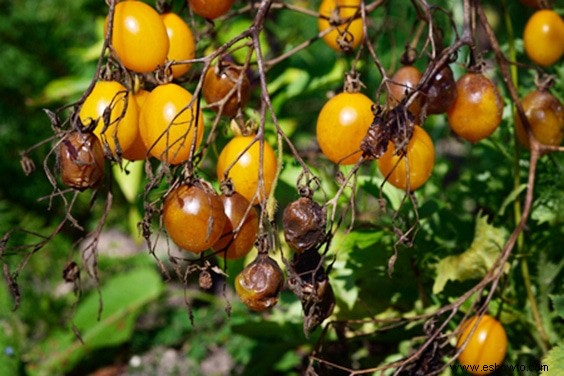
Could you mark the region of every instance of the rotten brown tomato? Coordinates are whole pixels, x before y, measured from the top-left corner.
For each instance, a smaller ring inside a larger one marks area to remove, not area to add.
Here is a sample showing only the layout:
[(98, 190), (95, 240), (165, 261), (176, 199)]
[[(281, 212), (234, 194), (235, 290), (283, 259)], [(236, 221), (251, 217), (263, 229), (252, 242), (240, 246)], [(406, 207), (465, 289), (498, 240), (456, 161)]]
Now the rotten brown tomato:
[(67, 186), (81, 191), (98, 185), (103, 177), (104, 173), (104, 154), (102, 146), (97, 137), (91, 133), (82, 133), (78, 131), (73, 131), (65, 136), (60, 143), (58, 152), (58, 160), (62, 182)]
[(325, 239), (325, 231), (326, 215), (325, 211), (318, 203), (307, 197), (302, 197), (297, 200), (289, 204), (285, 209), (283, 215), (284, 238), (291, 249), (298, 253), (317, 247)]
[(235, 278), (235, 286), (236, 292), (242, 302), (250, 309), (254, 311), (263, 311), (272, 308), (278, 301), (279, 294), (284, 282), (284, 278), (282, 270), (274, 260), (268, 256), (268, 252), (260, 252), (255, 260), (244, 268)]

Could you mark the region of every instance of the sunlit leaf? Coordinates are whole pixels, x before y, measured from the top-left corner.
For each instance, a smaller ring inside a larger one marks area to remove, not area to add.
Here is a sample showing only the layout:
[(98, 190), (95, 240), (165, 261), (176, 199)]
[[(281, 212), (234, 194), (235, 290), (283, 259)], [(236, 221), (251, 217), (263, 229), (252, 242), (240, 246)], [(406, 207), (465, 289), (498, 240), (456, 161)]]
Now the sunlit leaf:
[(564, 376), (564, 347), (562, 343), (561, 343), (550, 350), (544, 358), (542, 359), (541, 364), (547, 367), (541, 371), (540, 375), (551, 376)]
[(433, 294), (441, 293), (448, 281), (463, 281), (482, 278), (494, 264), (500, 253), (507, 237), (507, 233), (505, 229), (492, 226), (487, 221), (487, 217), (479, 214), (476, 223), (474, 240), (468, 249), (459, 255), (448, 256), (442, 259), (438, 264), (436, 270), (437, 275), (433, 287)]

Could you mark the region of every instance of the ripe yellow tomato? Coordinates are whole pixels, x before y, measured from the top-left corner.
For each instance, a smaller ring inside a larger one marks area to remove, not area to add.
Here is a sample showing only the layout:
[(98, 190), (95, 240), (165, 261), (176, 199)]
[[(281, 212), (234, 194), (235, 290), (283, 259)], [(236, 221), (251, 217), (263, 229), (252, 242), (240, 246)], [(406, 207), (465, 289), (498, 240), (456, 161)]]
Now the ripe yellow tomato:
[[(196, 152), (202, 141), (204, 132), (204, 122), (201, 110), (196, 114), (197, 103), (192, 101), (193, 95), (181, 86), (173, 83), (158, 86), (151, 92), (143, 104), (140, 119), (140, 134), (150, 154), (164, 162), (172, 164), (179, 164), (184, 162), (189, 158), (192, 146)], [(191, 102), (191, 109), (186, 108)]]
[(467, 73), (458, 80), (456, 85), (457, 95), (456, 99), (453, 104), (447, 112), (448, 122), (451, 130), (459, 136), (471, 142), (476, 142), (485, 138), (492, 134), (497, 128), (502, 121), (503, 103), (497, 87), (486, 77), (480, 73)]
[[(270, 193), (276, 175), (277, 165), (277, 160), (275, 152), (269, 144), (265, 141), (262, 147), (259, 141), (254, 142), (243, 154), (243, 152), (254, 140), (255, 136), (236, 136), (228, 142), (222, 150), (218, 158), (217, 167), (217, 176), (220, 181), (225, 180), (225, 173), (232, 180), (235, 191), (239, 193), (254, 204), (265, 201)], [(263, 184), (259, 184), (259, 174), (262, 175)], [(261, 153), (263, 160), (262, 166), (260, 163)], [(226, 170), (233, 164), (229, 171)]]
[(318, 143), (324, 155), (333, 162), (343, 165), (355, 164), (360, 158), (362, 154), (360, 149), (360, 145), (368, 130), (373, 120), (374, 116), (372, 109), (373, 102), (366, 96), (360, 93), (348, 93), (344, 92), (337, 95), (332, 98), (324, 105), (319, 114), (317, 122), (316, 133)]
[[(562, 143), (564, 128), (564, 108), (558, 99), (546, 91), (535, 90), (527, 95), (522, 101), (523, 109), (531, 127), (532, 132), (536, 139), (542, 144), (558, 146)], [(518, 114), (516, 112), (515, 121), (516, 133), (520, 141), (528, 148), (530, 147), (528, 138), (524, 127)]]
[(537, 64), (546, 67), (550, 66), (557, 62), (561, 58), (564, 53), (564, 22), (556, 12), (548, 9), (544, 9), (536, 12), (531, 16), (526, 25), (524, 31), (523, 39), (525, 50), (530, 59)]
[(431, 175), (434, 165), (435, 155), (433, 142), (425, 130), (419, 126), (415, 126), (412, 137), (407, 146), (406, 152), (406, 156), (394, 155), (396, 149), (394, 144), (390, 141), (387, 151), (378, 160), (378, 167), (383, 176), (388, 178), (388, 182), (400, 189), (413, 191), (423, 185)]
[(225, 14), (229, 11), (233, 4), (235, 0), (187, 0), (188, 4), (194, 13), (204, 18), (212, 20), (221, 16)]
[(220, 238), (226, 219), (222, 202), (219, 196), (210, 188), (205, 186), (183, 184), (172, 190), (166, 197), (163, 208), (163, 220), (167, 233), (177, 246), (185, 250), (195, 253), (200, 253), (210, 248)]
[[(101, 141), (107, 145), (113, 155), (117, 157), (117, 146), (116, 141), (119, 145), (120, 151), (129, 148), (134, 141), (139, 131), (137, 124), (138, 114), (137, 108), (134, 101), (128, 93), (127, 89), (117, 81), (99, 81), (95, 85), (92, 91), (88, 96), (83, 104), (79, 113), (80, 119), (85, 126), (89, 126), (92, 121), (97, 122), (94, 132)], [(108, 107), (110, 113), (108, 125), (104, 124), (104, 113)]]
[(494, 372), (496, 364), (501, 364), (505, 357), (507, 348), (507, 338), (506, 333), (502, 325), (494, 318), (488, 315), (483, 315), (481, 319), (477, 316), (472, 317), (461, 324), (462, 331), (458, 339), (457, 348), (461, 348), (467, 339), (468, 340), (458, 359), (461, 364), (467, 366), (478, 366), (476, 370), (466, 369), (474, 375), (487, 375)]
[(153, 72), (158, 66), (163, 64), (166, 60), (169, 47), (169, 41), (166, 28), (157, 11), (145, 3), (138, 1), (125, 1), (117, 4), (115, 10), (112, 37), (112, 45), (119, 59), (125, 67), (136, 72), (143, 73)]
[[(169, 61), (179, 61), (193, 59), (195, 56), (195, 41), (191, 30), (184, 20), (181, 17), (174, 13), (166, 13), (161, 15), (161, 18), (166, 28), (169, 40), (169, 48), (167, 57)], [(189, 71), (191, 64), (176, 64), (171, 66), (173, 78), (177, 78), (180, 77)]]
[[(128, 160), (134, 161), (137, 160), (143, 160), (147, 157), (148, 153), (147, 148), (144, 143), (142, 139), (139, 130), (132, 144), (128, 148), (123, 150), (122, 157)], [(140, 117), (141, 111), (142, 106), (149, 94), (149, 91), (142, 89), (135, 94), (133, 94), (133, 98), (136, 105), (139, 117)]]
[[(345, 23), (333, 29), (323, 36), (324, 41), (333, 49), (340, 52), (349, 52), (359, 46), (362, 41), (364, 36), (363, 23), (361, 18), (357, 18), (349, 23)], [(329, 20), (337, 15), (340, 20), (343, 21), (357, 14), (360, 8), (360, 0), (323, 0), (319, 9), (318, 28), (321, 34), (332, 27)]]

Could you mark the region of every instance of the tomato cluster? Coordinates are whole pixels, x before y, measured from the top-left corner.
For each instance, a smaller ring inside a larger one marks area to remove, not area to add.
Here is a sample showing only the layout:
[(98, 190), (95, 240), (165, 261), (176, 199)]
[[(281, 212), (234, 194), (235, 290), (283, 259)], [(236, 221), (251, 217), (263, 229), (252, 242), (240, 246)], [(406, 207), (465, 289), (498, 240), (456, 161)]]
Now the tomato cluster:
[[(126, 161), (145, 160), (148, 166), (160, 165), (167, 182), (166, 191), (161, 198), (160, 222), (171, 241), (185, 251), (198, 255), (210, 250), (214, 256), (228, 260), (244, 258), (256, 247), (259, 255), (235, 278), (235, 291), (251, 310), (261, 311), (273, 307), (284, 283), (284, 274), (276, 261), (267, 254), (272, 244), (264, 240), (273, 226), (276, 201), (272, 199), (280, 170), (283, 150), (275, 150), (266, 137), (264, 118), (251, 123), (254, 85), (251, 58), (239, 63), (230, 55), (229, 46), (197, 59), (195, 34), (183, 17), (168, 10), (160, 12), (141, 1), (120, 1), (104, 24), (109, 44), (108, 63), (112, 74), (100, 76), (79, 106), (76, 129), (66, 133), (58, 145), (58, 160), (63, 184), (77, 190), (99, 187), (103, 183), (105, 158), (118, 165)], [(456, 79), (451, 67), (453, 60), (432, 58), (423, 70), (419, 61), (405, 61), (394, 73), (385, 73), (377, 96), (371, 97), (361, 92), (362, 84), (349, 82), (356, 70), (351, 67), (344, 90), (333, 95), (318, 110), (314, 140), (327, 160), (316, 161), (333, 166), (371, 166), (385, 181), (408, 194), (422, 187), (432, 175), (435, 162), (434, 140), (425, 128), (425, 121), (432, 115), (443, 116), (455, 137), (475, 144), (492, 135), (501, 124), (504, 104), (494, 79), (478, 66), (473, 55), (467, 70)], [(299, 191), (301, 197), (285, 206), (282, 218), (284, 240), (294, 253), (287, 267), (289, 288), (299, 296), (308, 322), (305, 328), (311, 329), (331, 314), (335, 304), (333, 291), (324, 267), (322, 247), (329, 244), (330, 236), (326, 204), (318, 204), (308, 189)], [(360, 0), (322, 0), (315, 18), (318, 23), (318, 38), (338, 53), (350, 54), (367, 45), (365, 4)], [(558, 146), (563, 142), (564, 110), (559, 100), (543, 88), (529, 93), (522, 101), (522, 114), (515, 112), (515, 131), (520, 141), (529, 148), (533, 139), (544, 145)], [(523, 38), (526, 53), (534, 63), (546, 67), (556, 64), (564, 52), (564, 26), (559, 15), (545, 8), (534, 13), (526, 27)], [(191, 16), (204, 17), (209, 28), (229, 15), (235, 0), (187, 0)], [(477, 345), (465, 329), (459, 343), (468, 342), (460, 357), (462, 363), (475, 362), (472, 354)], [(222, 144), (214, 144), (222, 121), (229, 121), (235, 133)], [(199, 178), (203, 163), (215, 170), (212, 184)], [(499, 327), (484, 315), (479, 327), (490, 323), (497, 336), (501, 336)], [(502, 361), (505, 348), (499, 344), (494, 360)], [(261, 92), (262, 109), (271, 109)], [(280, 143), (285, 136), (277, 129)], [(554, 48), (537, 48), (550, 43)]]

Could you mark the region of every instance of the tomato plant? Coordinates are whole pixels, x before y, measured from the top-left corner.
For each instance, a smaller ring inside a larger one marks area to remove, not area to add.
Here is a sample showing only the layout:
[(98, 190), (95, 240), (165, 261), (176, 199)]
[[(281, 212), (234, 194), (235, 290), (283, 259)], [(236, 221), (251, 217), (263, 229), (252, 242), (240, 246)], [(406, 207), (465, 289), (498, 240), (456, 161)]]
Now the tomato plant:
[[(558, 15), (535, 22), (537, 12), (518, 1), (407, 1), (357, 0), (157, 1), (154, 8), (138, 1), (53, 0), (53, 6), (38, 6), (31, 0), (22, 0), (1, 14), (0, 105), (0, 168), (9, 181), (0, 192), (0, 259), (5, 283), (0, 290), (0, 344), (6, 356), (0, 358), (0, 368), (10, 374), (97, 374), (110, 364), (114, 373), (151, 374), (167, 371), (170, 364), (194, 374), (239, 373), (259, 376), (277, 374), (464, 374), (457, 366), (483, 361), (473, 353), (475, 340), (456, 316), (474, 317), (480, 312), (495, 312), (504, 324), (509, 345), (506, 357), (485, 360), (562, 368), (562, 259), (563, 199), (562, 88), (558, 31), (563, 7), (553, 0), (526, 1), (544, 14)], [(538, 141), (522, 152), (520, 142), (527, 143), (523, 121)], [(209, 369), (218, 353), (229, 371)], [(107, 349), (120, 347), (119, 358), (96, 357)], [(486, 355), (500, 354), (487, 343)], [(124, 9), (135, 9), (126, 23)], [(20, 154), (23, 173), (13, 159)], [(59, 318), (70, 318), (64, 329)]]
[(317, 120), (316, 134), (318, 143), (324, 155), (330, 160), (335, 163), (345, 165), (357, 163), (361, 156), (360, 145), (373, 119), (372, 107), (373, 103), (367, 96), (361, 93), (352, 93), (344, 92), (334, 96), (322, 107)]
[(491, 316), (486, 314), (482, 316), (474, 316), (465, 321), (461, 325), (462, 331), (458, 338), (457, 348), (463, 348), (458, 360), (462, 365), (473, 366), (479, 365), (479, 370), (468, 371), (475, 375), (487, 375), (493, 373), (495, 365), (501, 365), (506, 355), (507, 349), (507, 338), (505, 330), (501, 323)]
[(160, 65), (164, 64), (169, 50), (169, 39), (167, 35), (167, 30), (159, 14), (150, 6), (140, 1), (124, 1), (116, 4), (113, 21), (112, 40), (112, 46), (122, 64), (127, 68), (140, 73), (145, 73), (153, 71)]

